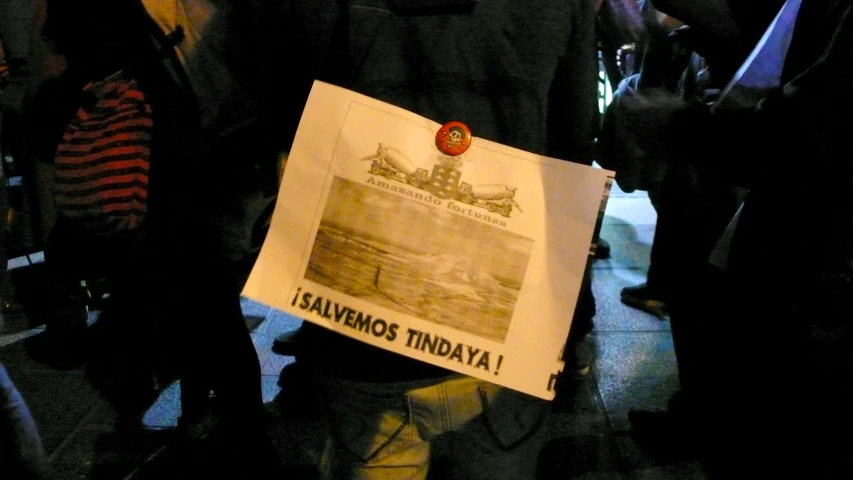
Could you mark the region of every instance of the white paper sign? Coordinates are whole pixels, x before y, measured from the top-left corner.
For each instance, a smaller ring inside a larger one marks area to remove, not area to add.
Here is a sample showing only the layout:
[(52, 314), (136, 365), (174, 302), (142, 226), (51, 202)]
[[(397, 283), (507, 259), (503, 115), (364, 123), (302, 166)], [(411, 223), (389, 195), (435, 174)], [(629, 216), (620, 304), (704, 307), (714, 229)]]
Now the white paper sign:
[(569, 331), (593, 234), (603, 211), (613, 172), (528, 153), (475, 137), (469, 150), (457, 158), (444, 155), (436, 148), (435, 135), (441, 125), (412, 113), (338, 87), (316, 82), (310, 94), (286, 167), (269, 233), (243, 293), (249, 298), (375, 346), (546, 399), (554, 398), (553, 379), (562, 367), (559, 357)]

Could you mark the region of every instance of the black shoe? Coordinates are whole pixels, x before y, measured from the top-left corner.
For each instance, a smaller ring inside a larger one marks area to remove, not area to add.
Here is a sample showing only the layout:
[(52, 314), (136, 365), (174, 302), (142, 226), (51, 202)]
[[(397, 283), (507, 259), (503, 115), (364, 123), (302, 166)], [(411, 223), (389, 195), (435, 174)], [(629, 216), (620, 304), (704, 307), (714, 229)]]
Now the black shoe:
[(273, 342), (272, 347), (272, 351), (278, 355), (287, 356), (296, 356), (299, 352), (298, 340), (302, 329), (298, 328), (297, 329), (285, 332), (277, 336)]
[(596, 247), (594, 255), (594, 259), (606, 259), (610, 258), (611, 254), (611, 248), (609, 243), (603, 239), (599, 238), (596, 243)]
[(649, 287), (647, 282), (636, 286), (623, 288), (621, 292), (621, 299), (622, 303), (628, 306), (654, 315), (661, 319), (666, 319), (669, 315), (669, 305), (667, 296)]
[(587, 376), (590, 372), (594, 357), (592, 350), (586, 342), (585, 338), (575, 341), (569, 341), (566, 345), (563, 357), (565, 363), (563, 373), (575, 378), (581, 378)]

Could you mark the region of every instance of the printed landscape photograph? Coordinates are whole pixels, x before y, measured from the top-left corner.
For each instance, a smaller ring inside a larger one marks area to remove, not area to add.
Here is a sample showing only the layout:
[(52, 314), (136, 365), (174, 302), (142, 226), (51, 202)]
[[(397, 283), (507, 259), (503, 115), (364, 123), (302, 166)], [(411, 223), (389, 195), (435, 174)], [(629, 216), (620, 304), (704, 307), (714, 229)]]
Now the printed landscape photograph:
[(305, 279), (382, 307), (502, 343), (506, 338), (533, 247), (533, 240), (510, 232), (481, 219), (453, 212), (446, 201), (438, 205), (424, 200), (423, 196), (410, 195), (335, 177), (326, 202), (306, 272)]

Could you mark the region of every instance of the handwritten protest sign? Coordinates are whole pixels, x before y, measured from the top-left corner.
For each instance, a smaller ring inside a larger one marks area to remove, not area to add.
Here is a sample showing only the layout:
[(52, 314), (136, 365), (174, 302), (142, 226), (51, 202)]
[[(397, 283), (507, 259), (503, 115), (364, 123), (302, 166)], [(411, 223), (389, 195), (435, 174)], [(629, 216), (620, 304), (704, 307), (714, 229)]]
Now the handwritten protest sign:
[(559, 357), (567, 336), (594, 232), (599, 222), (612, 177), (612, 172), (532, 154), (475, 137), (465, 154), (449, 157), (436, 148), (436, 133), (441, 125), (407, 111), (319, 81), (312, 89), (290, 154), (267, 238), (243, 293), (246, 297), (375, 346), (546, 399), (553, 398), (553, 377), (562, 367)]

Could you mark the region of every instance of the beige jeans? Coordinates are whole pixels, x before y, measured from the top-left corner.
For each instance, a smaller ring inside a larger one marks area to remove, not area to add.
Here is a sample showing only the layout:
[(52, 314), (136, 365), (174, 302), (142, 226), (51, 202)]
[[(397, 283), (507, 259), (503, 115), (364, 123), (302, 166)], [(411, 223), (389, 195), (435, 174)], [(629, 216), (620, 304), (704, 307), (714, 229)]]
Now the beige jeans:
[(545, 430), (548, 402), (474, 378), (460, 375), (452, 375), (439, 379), (384, 384), (353, 382), (328, 377), (320, 380), (322, 405), (329, 423), (330, 434), (319, 463), (322, 479), (388, 480), (425, 479), (430, 465), (431, 445), (440, 438), (448, 453), (457, 477), (467, 479), (522, 480), (535, 478), (538, 455), (547, 437)]

